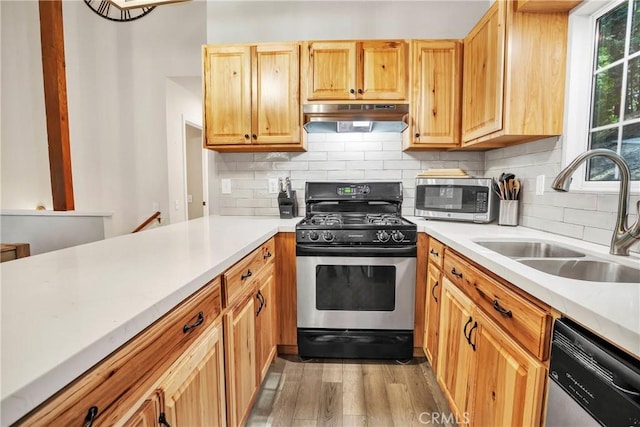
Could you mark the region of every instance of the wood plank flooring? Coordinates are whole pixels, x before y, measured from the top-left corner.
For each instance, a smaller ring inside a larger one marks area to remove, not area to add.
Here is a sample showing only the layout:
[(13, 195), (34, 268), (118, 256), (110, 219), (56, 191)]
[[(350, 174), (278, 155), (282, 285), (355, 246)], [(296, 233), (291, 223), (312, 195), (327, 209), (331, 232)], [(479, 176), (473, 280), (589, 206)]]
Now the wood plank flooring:
[(446, 401), (437, 385), (433, 372), (424, 358), (416, 358), (405, 365), (392, 361), (337, 359), (320, 359), (302, 362), (295, 356), (281, 356), (276, 359), (270, 368), (247, 422), (247, 427), (285, 426), (289, 427), (328, 426), (350, 426), (389, 427), (423, 426), (428, 424), (432, 413), (451, 414)]

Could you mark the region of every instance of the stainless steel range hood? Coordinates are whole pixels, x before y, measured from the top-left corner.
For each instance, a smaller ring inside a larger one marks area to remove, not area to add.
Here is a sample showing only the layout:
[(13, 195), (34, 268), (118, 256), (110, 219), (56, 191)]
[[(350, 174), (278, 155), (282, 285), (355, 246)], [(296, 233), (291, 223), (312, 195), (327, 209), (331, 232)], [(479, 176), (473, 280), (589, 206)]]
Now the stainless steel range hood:
[(408, 118), (409, 108), (408, 104), (308, 104), (303, 106), (304, 122), (304, 128), (309, 133), (366, 132), (387, 132), (402, 133), (408, 126)]

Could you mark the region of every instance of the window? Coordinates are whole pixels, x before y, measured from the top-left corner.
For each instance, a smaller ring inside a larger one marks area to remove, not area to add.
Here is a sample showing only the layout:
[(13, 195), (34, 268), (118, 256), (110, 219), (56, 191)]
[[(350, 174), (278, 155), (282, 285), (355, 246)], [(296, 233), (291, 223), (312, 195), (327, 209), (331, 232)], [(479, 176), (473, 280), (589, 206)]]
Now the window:
[[(640, 187), (640, 116), (640, 0), (590, 0), (571, 14), (570, 23), (568, 82), (567, 94), (568, 100), (565, 121), (565, 164), (587, 149), (596, 148), (605, 148), (613, 150), (625, 158), (630, 168), (632, 180), (637, 181), (632, 189), (635, 193)], [(575, 175), (578, 189), (598, 191), (605, 190), (617, 190), (619, 173), (613, 162), (603, 158), (593, 158), (586, 166), (581, 176)]]

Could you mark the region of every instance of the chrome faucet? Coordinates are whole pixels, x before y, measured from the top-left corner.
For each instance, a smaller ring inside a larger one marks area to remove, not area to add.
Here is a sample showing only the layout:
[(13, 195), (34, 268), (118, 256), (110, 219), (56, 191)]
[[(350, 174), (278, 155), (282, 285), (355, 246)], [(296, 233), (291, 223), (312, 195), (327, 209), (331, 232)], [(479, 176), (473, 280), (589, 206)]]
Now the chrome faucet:
[(593, 157), (601, 156), (609, 159), (617, 165), (620, 172), (620, 185), (616, 223), (611, 242), (610, 249), (610, 253), (614, 255), (619, 255), (628, 256), (630, 247), (635, 243), (640, 241), (640, 200), (637, 205), (638, 217), (635, 223), (630, 227), (627, 226), (628, 216), (630, 172), (627, 164), (623, 158), (614, 151), (607, 149), (593, 149), (585, 152), (576, 157), (571, 163), (560, 172), (552, 184), (552, 188), (557, 191), (565, 192), (569, 191), (571, 179), (571, 176), (580, 165), (587, 160)]

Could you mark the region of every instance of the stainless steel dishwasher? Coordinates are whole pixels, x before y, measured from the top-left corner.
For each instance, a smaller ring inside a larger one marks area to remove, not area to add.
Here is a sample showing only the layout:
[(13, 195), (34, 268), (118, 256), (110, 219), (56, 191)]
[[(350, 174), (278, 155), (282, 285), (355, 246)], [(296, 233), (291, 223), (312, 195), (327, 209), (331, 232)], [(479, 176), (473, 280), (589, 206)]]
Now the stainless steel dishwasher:
[(640, 426), (640, 362), (568, 319), (564, 318), (556, 320), (554, 327), (549, 374), (550, 378), (546, 422), (546, 427), (595, 426)]

